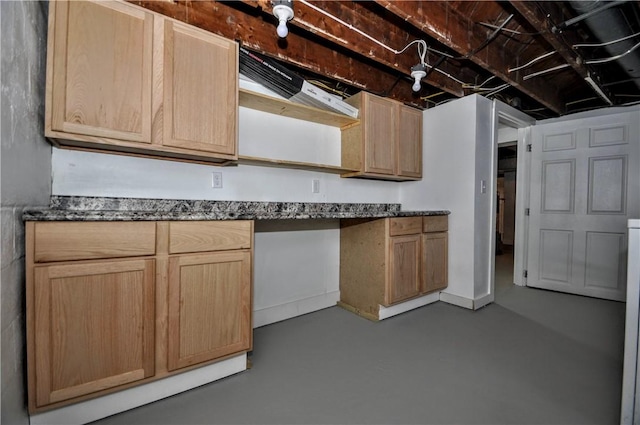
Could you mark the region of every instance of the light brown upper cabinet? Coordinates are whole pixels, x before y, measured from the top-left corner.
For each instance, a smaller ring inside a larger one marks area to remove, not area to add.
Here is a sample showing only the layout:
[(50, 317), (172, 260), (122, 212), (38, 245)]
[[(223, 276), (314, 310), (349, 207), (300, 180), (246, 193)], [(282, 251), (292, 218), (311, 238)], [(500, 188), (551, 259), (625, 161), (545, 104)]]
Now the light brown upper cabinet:
[(164, 82), (164, 145), (192, 150), (234, 155), (236, 154), (238, 87), (236, 83), (238, 71), (237, 60), (238, 52), (236, 43), (181, 23), (164, 19), (164, 64), (163, 68)]
[(419, 180), (422, 175), (422, 112), (390, 99), (379, 97), (366, 92), (361, 92), (345, 100), (360, 110), (360, 119), (358, 123), (343, 127), (342, 132), (342, 167), (361, 170), (355, 173), (343, 174), (343, 177), (361, 177), (399, 181), (410, 180)]
[(153, 26), (153, 14), (126, 4), (113, 2), (95, 3), (87, 1), (50, 2), (50, 12), (47, 81), (47, 130), (71, 134), (142, 143), (151, 143), (152, 34)]
[(45, 134), (56, 146), (135, 154), (181, 160), (218, 163), (237, 159), (238, 68), (237, 46), (235, 42), (127, 3), (118, 1), (75, 1), (71, 2), (50, 2), (45, 119)]

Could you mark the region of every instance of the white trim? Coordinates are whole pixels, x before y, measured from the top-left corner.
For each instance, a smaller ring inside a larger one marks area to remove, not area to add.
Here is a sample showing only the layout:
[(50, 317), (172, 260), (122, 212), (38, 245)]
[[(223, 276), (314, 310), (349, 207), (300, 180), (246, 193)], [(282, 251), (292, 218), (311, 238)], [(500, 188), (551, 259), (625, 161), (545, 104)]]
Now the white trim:
[(479, 298), (474, 299), (473, 302), (473, 310), (477, 310), (493, 302), (495, 298), (493, 293), (491, 293), (486, 295)]
[(516, 210), (515, 223), (514, 246), (514, 264), (513, 275), (515, 284), (521, 286), (526, 286), (526, 281), (524, 277), (524, 271), (527, 267), (528, 239), (528, 229), (529, 217), (525, 215), (525, 210), (529, 207), (530, 189), (530, 179), (531, 155), (527, 153), (527, 145), (532, 142), (531, 127), (518, 129), (518, 153), (516, 171)]
[(403, 313), (435, 302), (440, 300), (439, 293), (435, 293), (429, 294), (419, 298), (414, 299), (398, 304), (389, 307), (385, 307), (381, 305), (379, 307), (378, 319), (381, 320), (398, 315)]
[(621, 424), (629, 424), (636, 423), (640, 412), (636, 412), (638, 376), (638, 347), (640, 292), (640, 265), (631, 259), (640, 257), (640, 220), (633, 219), (628, 221), (629, 233), (628, 243), (627, 282), (627, 292), (626, 317), (622, 393), (621, 410)]
[[(494, 100), (494, 151), (493, 156), (495, 163), (490, 187), (495, 191), (497, 184), (497, 147), (499, 143), (497, 134), (500, 121), (518, 129), (518, 155), (516, 171), (516, 210), (514, 244), (514, 283), (518, 285), (524, 285), (523, 272), (526, 267), (526, 257), (527, 219), (524, 212), (528, 206), (529, 186), (529, 166), (530, 158), (526, 153), (526, 145), (530, 142), (531, 126), (536, 124), (535, 119), (516, 109), (498, 100)], [(495, 255), (492, 255), (489, 269), (490, 295), (495, 295)], [(496, 204), (491, 204), (492, 229), (495, 229)], [(490, 252), (495, 253), (495, 230), (491, 235)]]
[(93, 399), (30, 416), (30, 425), (81, 425), (138, 407), (215, 381), (240, 372), (246, 370), (247, 357), (245, 353), (237, 356), (206, 366), (156, 381), (130, 388)]
[(258, 310), (254, 310), (253, 315), (253, 327), (256, 328), (288, 319), (330, 307), (335, 306), (340, 299), (340, 291), (333, 291), (327, 293), (270, 307), (263, 308)]
[(440, 292), (440, 301), (442, 301), (454, 305), (472, 310), (474, 306), (474, 301), (475, 300), (444, 292)]

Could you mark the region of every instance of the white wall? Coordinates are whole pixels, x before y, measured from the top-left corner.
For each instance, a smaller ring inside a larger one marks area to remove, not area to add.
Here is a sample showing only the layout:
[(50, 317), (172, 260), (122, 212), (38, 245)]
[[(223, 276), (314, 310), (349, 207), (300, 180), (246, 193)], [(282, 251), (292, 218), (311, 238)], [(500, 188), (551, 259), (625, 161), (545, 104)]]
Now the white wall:
[[(335, 174), (252, 166), (223, 167), (58, 149), (54, 149), (52, 156), (53, 195), (72, 195), (153, 198), (265, 201), (398, 203), (400, 183), (358, 179), (344, 179)], [(254, 283), (255, 293), (254, 299), (255, 325), (260, 325), (331, 305), (337, 301), (339, 282), (339, 222), (335, 220), (319, 220), (300, 222), (288, 220), (281, 222), (256, 222)], [(337, 128), (269, 114), (240, 107), (239, 132), (240, 154), (336, 165), (340, 165), (340, 132)], [(213, 171), (223, 172), (223, 189), (212, 189), (211, 183)], [(320, 180), (320, 193), (315, 194), (311, 191), (313, 178)]]
[[(490, 271), (495, 252), (491, 249), (491, 241), (495, 234), (495, 227), (492, 215), (496, 196), (491, 183), (494, 176), (494, 161), (497, 147), (493, 138), (494, 123), (493, 118), (493, 102), (481, 96), (476, 96), (477, 105), (476, 114), (475, 153), (475, 173), (474, 232), (474, 268), (475, 272), (474, 289), (474, 301), (489, 295), (491, 290)], [(483, 191), (480, 186), (484, 183), (486, 187)]]
[[(458, 99), (424, 112), (423, 169), (422, 181), (402, 184), (400, 199), (404, 209), (447, 209), (451, 211), (449, 218), (449, 286), (444, 292), (443, 299), (472, 309), (475, 301), (490, 293), (489, 271), (492, 253), (489, 248), (493, 230), (490, 225), (491, 219), (491, 203), (495, 198), (490, 188), (493, 166), (493, 131), (492, 102), (480, 96), (474, 95)], [(486, 193), (481, 193), (481, 180), (486, 181)]]
[(459, 297), (474, 299), (474, 228), (475, 160), (476, 150), (475, 145), (477, 100), (476, 96), (468, 96), (424, 111), (423, 140), (423, 179), (417, 182), (403, 183), (400, 189), (400, 201), (405, 210), (432, 209), (446, 209), (451, 211), (449, 218), (449, 286), (444, 292)]

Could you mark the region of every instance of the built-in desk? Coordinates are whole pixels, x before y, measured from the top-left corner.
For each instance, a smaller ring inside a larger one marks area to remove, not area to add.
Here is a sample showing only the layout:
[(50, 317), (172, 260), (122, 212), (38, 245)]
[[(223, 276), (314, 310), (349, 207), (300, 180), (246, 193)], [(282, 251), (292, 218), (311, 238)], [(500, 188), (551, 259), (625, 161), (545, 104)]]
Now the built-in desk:
[[(176, 200), (52, 196), (50, 208), (25, 211), (26, 230), (27, 338), (29, 402), (32, 423), (85, 423), (168, 396), (246, 369), (246, 355), (252, 348), (252, 294), (254, 262), (254, 225), (256, 221), (331, 220), (352, 224), (353, 220), (375, 223), (393, 221), (394, 235), (407, 234), (403, 223), (420, 223), (419, 236), (423, 233), (423, 219), (445, 217), (449, 211), (402, 211), (398, 204), (259, 202)], [(386, 303), (395, 308), (410, 295)], [(351, 256), (349, 265), (356, 267)], [(401, 255), (394, 264), (402, 262)]]

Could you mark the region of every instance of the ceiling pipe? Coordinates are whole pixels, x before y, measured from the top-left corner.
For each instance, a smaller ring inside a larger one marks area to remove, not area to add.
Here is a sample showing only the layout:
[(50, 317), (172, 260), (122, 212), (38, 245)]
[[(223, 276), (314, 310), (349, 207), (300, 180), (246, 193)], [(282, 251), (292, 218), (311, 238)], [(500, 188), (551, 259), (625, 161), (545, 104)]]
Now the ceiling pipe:
[[(569, 3), (575, 11), (585, 16), (583, 20), (585, 25), (589, 28), (597, 39), (601, 41), (609, 41), (623, 38), (632, 34), (632, 30), (626, 21), (623, 11), (616, 7), (605, 7), (610, 5), (617, 6), (624, 2), (619, 1), (606, 3), (599, 0), (582, 1), (584, 0), (570, 0)], [(627, 55), (616, 60), (619, 64), (640, 89), (640, 55)], [(611, 56), (616, 56), (634, 47), (638, 40), (629, 39), (613, 44), (604, 47)], [(597, 70), (599, 65), (594, 65), (593, 69)]]

